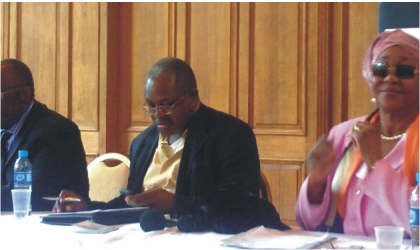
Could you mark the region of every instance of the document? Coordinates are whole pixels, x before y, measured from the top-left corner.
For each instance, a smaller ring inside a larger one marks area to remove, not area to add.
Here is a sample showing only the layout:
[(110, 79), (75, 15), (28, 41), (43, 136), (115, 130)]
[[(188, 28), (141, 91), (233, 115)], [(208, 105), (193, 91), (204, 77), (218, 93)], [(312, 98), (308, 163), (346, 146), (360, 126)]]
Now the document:
[(92, 222), (88, 220), (85, 221), (83, 221), (72, 225), (82, 229), (76, 231), (76, 233), (91, 234), (102, 234), (114, 231), (119, 229), (117, 227), (104, 225)]
[(71, 212), (57, 213), (40, 216), (41, 222), (46, 224), (61, 225), (70, 225), (87, 220), (97, 223), (105, 225), (112, 225), (132, 223), (138, 223), (139, 219), (143, 212), (149, 209), (148, 207), (134, 207), (132, 208), (111, 209), (101, 210), (103, 209), (96, 210), (77, 212)]
[(320, 248), (318, 247), (327, 241), (335, 239), (325, 234), (321, 236), (317, 236), (293, 234), (287, 231), (281, 231), (263, 227), (264, 226), (260, 226), (241, 233), (233, 236), (226, 239), (222, 240), (224, 246), (239, 248), (243, 248), (262, 249), (303, 249)]

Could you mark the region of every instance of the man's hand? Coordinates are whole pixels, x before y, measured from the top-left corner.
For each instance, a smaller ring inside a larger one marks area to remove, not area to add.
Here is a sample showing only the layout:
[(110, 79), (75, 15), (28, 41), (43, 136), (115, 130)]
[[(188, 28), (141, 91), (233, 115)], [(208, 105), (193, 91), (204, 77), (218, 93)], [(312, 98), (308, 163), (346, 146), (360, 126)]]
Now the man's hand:
[[(82, 197), (72, 191), (68, 190), (62, 190), (60, 194), (58, 200), (56, 201), (54, 206), (52, 210), (52, 213), (70, 212), (83, 211), (87, 210), (88, 208), (86, 203)], [(69, 198), (67, 197), (75, 198), (79, 198), (81, 202), (71, 202), (65, 201), (65, 198)]]
[(163, 211), (170, 212), (175, 206), (175, 195), (163, 189), (159, 188), (160, 189), (151, 189), (141, 193), (127, 196), (125, 200), (129, 206), (147, 206), (154, 209), (158, 209)]

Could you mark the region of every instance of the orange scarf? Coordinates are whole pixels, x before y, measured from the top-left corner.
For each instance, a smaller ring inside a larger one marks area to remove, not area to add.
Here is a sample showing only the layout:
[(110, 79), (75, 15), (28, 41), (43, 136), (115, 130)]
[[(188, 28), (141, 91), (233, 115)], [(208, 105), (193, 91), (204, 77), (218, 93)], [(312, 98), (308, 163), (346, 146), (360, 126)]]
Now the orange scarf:
[[(418, 170), (418, 163), (419, 141), (419, 115), (415, 120), (409, 127), (407, 131), (403, 158), (404, 156), (403, 171), (404, 175), (408, 178), (410, 185), (414, 187), (416, 185), (415, 174)], [(345, 213), (346, 199), (349, 184), (351, 180), (359, 168), (363, 161), (362, 157), (359, 150), (355, 148), (348, 167), (344, 176), (342, 182), (338, 199), (337, 209), (341, 217), (344, 218)], [(371, 124), (375, 124), (379, 118), (379, 112), (377, 112), (370, 121)]]

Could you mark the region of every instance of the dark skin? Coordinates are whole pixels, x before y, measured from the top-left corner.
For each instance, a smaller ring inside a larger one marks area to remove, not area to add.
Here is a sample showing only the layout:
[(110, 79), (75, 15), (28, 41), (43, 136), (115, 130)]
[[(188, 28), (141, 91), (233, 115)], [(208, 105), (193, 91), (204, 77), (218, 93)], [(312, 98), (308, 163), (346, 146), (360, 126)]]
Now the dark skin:
[[(419, 111), (419, 79), (417, 73), (413, 79), (400, 79), (396, 77), (395, 72), (390, 71), (388, 75), (383, 78), (373, 76), (369, 84), (370, 90), (375, 98), (379, 109), (380, 117), (379, 124), (372, 124), (366, 121), (358, 122), (353, 129), (351, 135), (353, 144), (359, 149), (363, 159), (371, 172), (375, 164), (391, 151), (398, 142), (398, 140), (382, 140), (380, 134), (390, 137), (404, 133), (417, 116)], [(306, 164), (309, 172), (308, 187), (308, 199), (311, 204), (321, 204), (325, 190), (328, 176), (334, 167), (335, 160), (338, 156), (335, 153), (331, 144), (322, 136), (308, 154)], [(409, 65), (419, 68), (418, 59), (401, 46), (395, 46), (387, 49), (378, 57), (376, 62), (385, 63), (390, 67), (394, 67), (398, 64)]]
[[(175, 76), (163, 73), (153, 80), (147, 79), (145, 86), (145, 96), (147, 105), (151, 107), (156, 107), (166, 105), (172, 105), (179, 100), (172, 109), (170, 114), (166, 114), (160, 111), (155, 112), (151, 117), (154, 122), (157, 126), (162, 135), (168, 136), (169, 144), (175, 142), (182, 134), (186, 129), (188, 122), (194, 114), (199, 104), (198, 91), (195, 89), (186, 94), (179, 91), (175, 88)], [(162, 188), (153, 188), (143, 192), (126, 196), (125, 201), (130, 206), (146, 206), (168, 212), (174, 209), (175, 205), (175, 195)], [(54, 213), (77, 211), (83, 211), (89, 208), (81, 196), (69, 190), (63, 190), (60, 194), (59, 199), (56, 203), (52, 211)], [(68, 203), (63, 200), (67, 197), (76, 197), (81, 199), (81, 202)]]
[(12, 70), (11, 64), (2, 62), (1, 67), (1, 92), (3, 93), (1, 101), (1, 129), (8, 129), (10, 128), (19, 121), (33, 100), (34, 98), (34, 91), (32, 88), (25, 86), (21, 79), (17, 77), (18, 72)]
[[(168, 136), (168, 142), (171, 144), (181, 137), (182, 133), (186, 130), (187, 124), (193, 115), (199, 103), (198, 92), (196, 90), (184, 95), (175, 89), (175, 76), (173, 75), (162, 74), (153, 81), (149, 79), (146, 83), (145, 90), (146, 104), (152, 107), (164, 105), (172, 105), (179, 99), (169, 115), (162, 112), (158, 111), (153, 115), (151, 117), (157, 126), (162, 135)], [(125, 199), (128, 205), (135, 206), (147, 206), (165, 211), (169, 211), (173, 209), (175, 205), (175, 195), (161, 188), (153, 188), (141, 193), (127, 196)]]

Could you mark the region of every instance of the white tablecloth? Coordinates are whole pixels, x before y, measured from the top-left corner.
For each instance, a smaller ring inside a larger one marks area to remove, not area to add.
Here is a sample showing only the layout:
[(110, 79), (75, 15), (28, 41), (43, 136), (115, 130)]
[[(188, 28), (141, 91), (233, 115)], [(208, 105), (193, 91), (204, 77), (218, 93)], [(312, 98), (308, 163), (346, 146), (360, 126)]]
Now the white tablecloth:
[[(118, 230), (103, 234), (87, 234), (79, 233), (80, 228), (73, 226), (59, 226), (40, 223), (39, 214), (34, 214), (23, 220), (19, 221), (14, 218), (13, 214), (6, 214), (2, 213), (0, 217), (0, 243), (1, 249), (52, 249), (56, 250), (67, 249), (77, 250), (78, 249), (115, 249), (119, 250), (144, 249), (181, 249), (186, 250), (213, 249), (234, 250), (235, 248), (224, 246), (223, 240), (233, 235), (219, 234), (211, 232), (199, 233), (183, 233), (179, 231), (174, 227), (163, 230), (151, 232), (143, 232), (138, 223), (118, 225)], [(360, 237), (337, 234), (337, 240), (333, 241), (334, 248), (345, 248), (359, 246), (369, 249), (376, 249), (375, 239), (367, 237)], [(324, 234), (320, 232), (308, 232), (300, 230), (291, 230), (290, 235), (302, 236), (302, 243), (309, 236), (319, 237)], [(249, 240), (255, 235), (246, 234), (245, 239)], [(404, 240), (405, 248), (409, 245), (409, 240)], [(324, 248), (331, 248), (330, 245), (325, 245)]]

